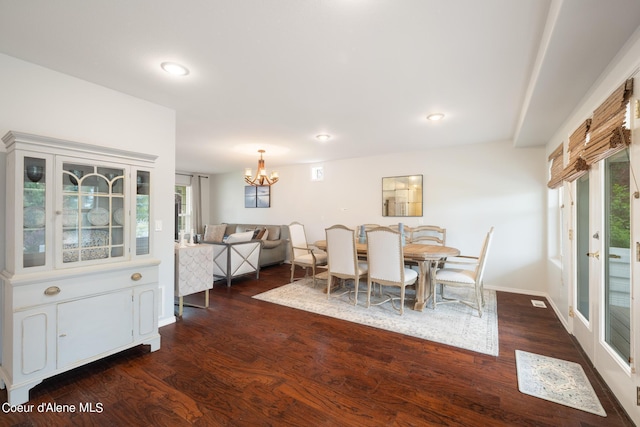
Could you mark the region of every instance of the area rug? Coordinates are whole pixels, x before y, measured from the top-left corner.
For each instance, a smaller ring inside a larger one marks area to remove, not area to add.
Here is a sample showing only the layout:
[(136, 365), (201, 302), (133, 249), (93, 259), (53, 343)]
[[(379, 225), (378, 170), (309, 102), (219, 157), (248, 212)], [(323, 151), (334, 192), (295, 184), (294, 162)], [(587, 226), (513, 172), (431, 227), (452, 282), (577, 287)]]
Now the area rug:
[(515, 351), (519, 391), (523, 393), (570, 407), (606, 417), (606, 413), (601, 404), (582, 367), (576, 363), (518, 350)]
[[(440, 304), (435, 311), (429, 305), (421, 312), (412, 309), (415, 294), (408, 289), (405, 298), (405, 308), (402, 316), (387, 303), (366, 309), (366, 284), (360, 284), (357, 306), (345, 295), (328, 299), (323, 286), (317, 285), (314, 289), (311, 279), (305, 279), (253, 296), (257, 299), (277, 304), (369, 326), (495, 356), (499, 354), (498, 341), (498, 328), (495, 291), (484, 290), (486, 304), (481, 319), (476, 310), (462, 304)], [(474, 291), (463, 288), (447, 288), (447, 297), (460, 297), (469, 298), (468, 293)]]

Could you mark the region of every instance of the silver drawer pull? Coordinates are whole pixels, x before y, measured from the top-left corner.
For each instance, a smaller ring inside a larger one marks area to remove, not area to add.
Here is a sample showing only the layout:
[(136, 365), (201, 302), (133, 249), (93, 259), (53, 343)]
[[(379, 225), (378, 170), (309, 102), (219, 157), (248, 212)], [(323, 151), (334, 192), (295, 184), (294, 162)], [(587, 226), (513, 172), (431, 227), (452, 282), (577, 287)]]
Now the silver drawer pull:
[(142, 277), (143, 276), (139, 273), (135, 273), (131, 275), (131, 279), (134, 281), (139, 281)]
[(45, 289), (44, 294), (48, 296), (53, 296), (58, 294), (62, 291), (61, 290), (59, 287), (55, 286), (52, 286)]

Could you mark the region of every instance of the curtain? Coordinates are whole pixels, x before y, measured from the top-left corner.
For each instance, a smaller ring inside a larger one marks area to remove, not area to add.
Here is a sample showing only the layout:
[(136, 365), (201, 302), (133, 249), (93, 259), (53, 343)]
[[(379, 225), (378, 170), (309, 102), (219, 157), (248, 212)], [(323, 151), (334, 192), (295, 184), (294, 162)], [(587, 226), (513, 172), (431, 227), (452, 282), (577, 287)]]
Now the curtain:
[(195, 234), (202, 234), (204, 233), (202, 221), (202, 197), (201, 180), (204, 178), (199, 175), (196, 175), (191, 178), (192, 210), (192, 227), (194, 230)]

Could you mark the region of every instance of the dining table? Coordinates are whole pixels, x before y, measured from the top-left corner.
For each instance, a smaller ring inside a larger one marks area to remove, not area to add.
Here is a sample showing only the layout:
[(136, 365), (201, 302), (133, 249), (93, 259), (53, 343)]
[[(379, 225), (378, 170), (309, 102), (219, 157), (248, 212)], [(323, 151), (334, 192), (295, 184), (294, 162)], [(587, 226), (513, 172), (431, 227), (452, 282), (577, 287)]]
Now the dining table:
[[(445, 246), (414, 243), (407, 243), (403, 248), (403, 254), (405, 262), (409, 261), (416, 263), (419, 269), (418, 282), (418, 286), (416, 290), (416, 299), (413, 310), (422, 311), (427, 303), (429, 295), (436, 295), (432, 291), (434, 285), (433, 278), (434, 268), (440, 260), (449, 257), (454, 257), (460, 255), (459, 249), (452, 247)], [(367, 252), (367, 243), (356, 242), (356, 251), (359, 256), (366, 256)], [(315, 246), (323, 250), (327, 249), (326, 240), (320, 240), (315, 242)]]

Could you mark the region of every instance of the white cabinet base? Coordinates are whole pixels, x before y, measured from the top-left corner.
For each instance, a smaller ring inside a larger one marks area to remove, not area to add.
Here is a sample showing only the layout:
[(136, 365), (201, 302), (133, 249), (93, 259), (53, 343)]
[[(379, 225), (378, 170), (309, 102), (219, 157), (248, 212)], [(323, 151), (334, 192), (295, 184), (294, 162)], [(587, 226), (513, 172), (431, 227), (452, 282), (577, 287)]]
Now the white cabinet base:
[[(161, 340), (158, 331), (158, 314), (160, 295), (158, 284), (158, 261), (152, 259), (144, 261), (92, 268), (79, 275), (70, 270), (12, 277), (2, 276), (3, 362), (0, 368), (0, 385), (7, 389), (9, 405), (23, 404), (29, 400), (29, 390), (45, 379), (110, 355), (141, 344), (150, 345), (150, 351), (159, 350)], [(50, 288), (56, 288), (60, 291), (51, 295)]]

